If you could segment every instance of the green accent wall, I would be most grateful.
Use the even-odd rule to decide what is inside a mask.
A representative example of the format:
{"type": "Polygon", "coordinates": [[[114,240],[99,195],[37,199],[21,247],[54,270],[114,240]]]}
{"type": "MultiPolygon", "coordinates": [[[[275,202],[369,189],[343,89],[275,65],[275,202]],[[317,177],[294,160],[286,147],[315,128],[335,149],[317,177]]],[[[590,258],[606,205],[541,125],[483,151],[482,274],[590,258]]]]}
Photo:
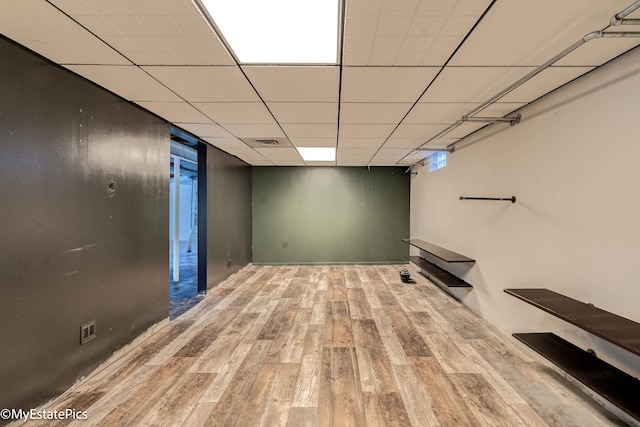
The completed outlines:
{"type": "Polygon", "coordinates": [[[253,264],[391,263],[406,263],[404,256],[409,254],[408,246],[400,240],[409,236],[410,180],[405,168],[387,167],[377,167],[369,169],[365,167],[253,167],[253,264]]]}

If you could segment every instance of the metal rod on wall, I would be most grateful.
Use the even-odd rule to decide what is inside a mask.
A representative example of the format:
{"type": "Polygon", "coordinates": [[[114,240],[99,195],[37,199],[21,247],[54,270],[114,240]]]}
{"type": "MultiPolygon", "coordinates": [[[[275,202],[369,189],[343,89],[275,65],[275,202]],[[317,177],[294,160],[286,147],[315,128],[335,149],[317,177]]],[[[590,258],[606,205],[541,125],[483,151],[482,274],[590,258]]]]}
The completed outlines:
{"type": "Polygon", "coordinates": [[[517,202],[516,201],[516,196],[513,196],[509,198],[498,198],[478,197],[472,197],[460,196],[459,200],[481,200],[502,201],[510,201],[513,203],[517,202]]]}

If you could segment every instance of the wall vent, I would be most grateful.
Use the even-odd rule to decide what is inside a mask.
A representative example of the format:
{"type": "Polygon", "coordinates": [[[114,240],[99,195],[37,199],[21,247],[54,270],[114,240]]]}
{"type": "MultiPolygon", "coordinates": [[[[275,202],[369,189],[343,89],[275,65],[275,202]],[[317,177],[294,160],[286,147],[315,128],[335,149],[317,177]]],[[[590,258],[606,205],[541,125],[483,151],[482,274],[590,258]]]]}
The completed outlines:
{"type": "Polygon", "coordinates": [[[96,326],[97,320],[95,319],[91,321],[84,324],[80,326],[81,338],[81,346],[92,340],[96,337],[96,326]]]}
{"type": "Polygon", "coordinates": [[[277,145],[279,144],[277,140],[273,139],[258,139],[257,142],[263,145],[274,146],[272,145],[277,145]]]}
{"type": "Polygon", "coordinates": [[[270,148],[293,147],[289,140],[285,137],[271,136],[264,136],[259,138],[242,138],[241,140],[251,147],[264,148],[270,148]]]}

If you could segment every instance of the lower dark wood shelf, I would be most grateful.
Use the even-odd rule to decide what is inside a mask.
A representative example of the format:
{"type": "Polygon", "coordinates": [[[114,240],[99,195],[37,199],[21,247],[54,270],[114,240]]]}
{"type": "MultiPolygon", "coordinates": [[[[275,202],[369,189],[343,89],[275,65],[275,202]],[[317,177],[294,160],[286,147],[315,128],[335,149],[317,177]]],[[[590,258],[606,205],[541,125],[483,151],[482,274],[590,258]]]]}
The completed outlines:
{"type": "Polygon", "coordinates": [[[470,284],[423,258],[416,256],[408,256],[407,259],[418,266],[429,279],[436,282],[445,287],[456,287],[473,288],[470,284]]]}
{"type": "Polygon", "coordinates": [[[639,356],[640,356],[640,323],[627,319],[594,306],[571,298],[545,288],[529,288],[527,289],[505,289],[505,292],[551,314],[639,356]]]}
{"type": "Polygon", "coordinates": [[[640,381],[637,379],[614,367],[552,333],[517,333],[513,336],[540,354],[592,390],[635,419],[640,421],[640,381]]]}

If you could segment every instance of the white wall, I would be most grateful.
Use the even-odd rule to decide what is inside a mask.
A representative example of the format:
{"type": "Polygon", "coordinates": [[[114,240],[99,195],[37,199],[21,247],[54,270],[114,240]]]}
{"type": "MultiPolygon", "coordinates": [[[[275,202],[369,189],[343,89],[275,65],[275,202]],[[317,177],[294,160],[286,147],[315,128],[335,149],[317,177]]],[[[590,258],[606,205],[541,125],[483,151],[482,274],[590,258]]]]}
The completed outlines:
{"type": "MultiPolygon", "coordinates": [[[[191,235],[192,230],[191,221],[192,185],[188,180],[181,180],[180,187],[179,226],[180,238],[179,236],[180,241],[188,241],[191,235]]],[[[170,241],[173,241],[173,227],[174,201],[173,197],[174,189],[174,180],[172,180],[170,184],[170,215],[169,228],[170,226],[169,237],[170,241]]]]}
{"type": "Polygon", "coordinates": [[[459,144],[444,169],[431,173],[424,167],[414,167],[411,192],[411,237],[427,240],[478,260],[472,267],[455,266],[446,268],[460,275],[474,286],[472,291],[456,290],[454,294],[472,309],[507,332],[551,331],[583,348],[593,348],[600,357],[636,376],[640,375],[640,358],[549,315],[503,292],[504,288],[547,288],[640,322],[640,141],[640,50],[636,49],[522,109],[522,122],[514,127],[504,124],[491,125],[459,144]],[[517,196],[517,202],[458,201],[460,195],[495,197],[517,196]]]}

